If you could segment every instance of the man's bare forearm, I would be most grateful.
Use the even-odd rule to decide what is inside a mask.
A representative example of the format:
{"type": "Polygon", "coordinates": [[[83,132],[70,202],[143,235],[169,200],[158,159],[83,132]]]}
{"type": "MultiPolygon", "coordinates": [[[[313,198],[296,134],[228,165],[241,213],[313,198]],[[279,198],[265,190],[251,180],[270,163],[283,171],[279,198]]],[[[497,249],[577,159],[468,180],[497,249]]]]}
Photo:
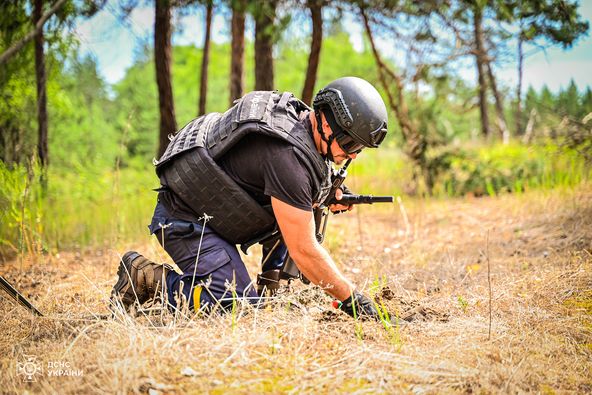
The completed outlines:
{"type": "Polygon", "coordinates": [[[341,301],[349,297],[356,287],[341,273],[328,253],[322,246],[315,242],[313,245],[303,246],[297,250],[296,255],[291,251],[291,257],[293,258],[301,272],[313,283],[322,287],[331,295],[341,301]]]}
{"type": "Polygon", "coordinates": [[[272,197],[272,206],[281,231],[291,257],[293,258],[301,272],[314,284],[324,287],[329,294],[342,301],[351,296],[355,287],[339,270],[328,253],[318,242],[315,235],[315,226],[312,212],[298,209],[272,197]]]}

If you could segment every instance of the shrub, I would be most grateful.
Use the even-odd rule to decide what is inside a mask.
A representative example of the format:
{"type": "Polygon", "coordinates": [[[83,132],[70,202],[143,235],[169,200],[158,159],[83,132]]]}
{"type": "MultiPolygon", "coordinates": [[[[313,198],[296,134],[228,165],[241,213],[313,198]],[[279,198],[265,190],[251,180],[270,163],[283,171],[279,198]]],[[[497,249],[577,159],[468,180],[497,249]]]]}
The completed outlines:
{"type": "Polygon", "coordinates": [[[430,170],[434,176],[434,187],[432,192],[436,195],[459,196],[470,194],[477,196],[488,195],[494,195],[504,192],[510,192],[519,193],[528,188],[551,188],[559,186],[573,186],[590,176],[590,170],[586,165],[585,160],[574,150],[560,150],[554,145],[548,145],[526,146],[517,144],[505,145],[500,144],[466,149],[447,150],[434,155],[429,159],[432,166],[430,170]]]}

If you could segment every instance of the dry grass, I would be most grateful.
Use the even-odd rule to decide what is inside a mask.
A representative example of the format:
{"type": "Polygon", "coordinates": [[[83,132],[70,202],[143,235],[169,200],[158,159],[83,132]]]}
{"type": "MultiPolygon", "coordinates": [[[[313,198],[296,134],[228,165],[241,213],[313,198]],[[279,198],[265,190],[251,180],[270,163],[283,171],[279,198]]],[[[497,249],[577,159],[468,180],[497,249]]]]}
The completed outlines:
{"type": "MultiPolygon", "coordinates": [[[[94,251],[28,258],[21,272],[17,261],[3,264],[2,271],[48,315],[37,319],[4,298],[0,299],[1,363],[2,392],[85,393],[289,393],[496,392],[592,392],[592,188],[584,185],[576,190],[529,193],[521,196],[443,201],[403,201],[410,222],[407,228],[398,205],[386,208],[361,207],[361,214],[332,217],[327,245],[344,271],[406,322],[387,331],[375,322],[356,323],[330,307],[330,299],[316,289],[297,285],[264,310],[239,305],[236,314],[209,317],[155,316],[134,319],[121,315],[109,320],[92,319],[92,313],[107,313],[105,302],[114,279],[118,251],[94,251]],[[45,371],[29,384],[16,372],[25,355],[35,356],[45,371]],[[84,371],[81,377],[48,377],[47,363],[55,361],[68,362],[71,369],[84,371]],[[487,260],[491,267],[493,321],[490,341],[487,260]]],[[[152,244],[134,246],[153,258],[163,254],[152,244]]],[[[252,275],[257,271],[257,255],[246,257],[252,275]]]]}

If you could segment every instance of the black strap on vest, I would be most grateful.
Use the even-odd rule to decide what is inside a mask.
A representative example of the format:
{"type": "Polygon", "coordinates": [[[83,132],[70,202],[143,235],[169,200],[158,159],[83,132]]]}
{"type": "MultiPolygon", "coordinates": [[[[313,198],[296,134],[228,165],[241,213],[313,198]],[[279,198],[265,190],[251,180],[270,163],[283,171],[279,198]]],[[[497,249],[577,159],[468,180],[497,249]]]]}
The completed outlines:
{"type": "Polygon", "coordinates": [[[315,115],[317,122],[317,129],[319,133],[321,138],[327,145],[327,152],[326,157],[332,162],[334,162],[334,159],[333,154],[331,149],[331,145],[335,137],[334,133],[331,134],[327,140],[327,138],[324,133],[324,131],[322,125],[322,121],[320,113],[321,112],[317,110],[316,112],[315,110],[315,115]]]}

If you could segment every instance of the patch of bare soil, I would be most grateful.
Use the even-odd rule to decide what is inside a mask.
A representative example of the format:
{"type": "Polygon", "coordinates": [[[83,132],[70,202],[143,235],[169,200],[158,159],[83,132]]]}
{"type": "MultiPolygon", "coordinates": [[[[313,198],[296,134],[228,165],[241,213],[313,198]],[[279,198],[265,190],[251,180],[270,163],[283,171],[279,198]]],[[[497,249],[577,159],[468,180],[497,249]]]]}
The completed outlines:
{"type": "MultiPolygon", "coordinates": [[[[0,271],[45,313],[44,318],[36,318],[4,297],[0,297],[0,369],[2,392],[81,393],[393,393],[553,392],[586,393],[592,391],[592,188],[584,185],[575,190],[530,193],[519,196],[438,201],[410,200],[387,207],[358,207],[357,212],[331,217],[326,244],[341,269],[375,300],[388,317],[382,322],[355,322],[331,306],[331,299],[318,288],[294,283],[275,300],[258,309],[239,302],[232,314],[204,316],[188,313],[144,312],[134,319],[119,312],[109,319],[100,319],[109,313],[106,301],[114,281],[118,256],[127,250],[63,252],[54,256],[30,256],[3,264],[0,271]]],[[[156,243],[146,241],[132,247],[155,259],[168,260],[156,243]]],[[[257,271],[259,254],[244,257],[253,278],[257,271]]]]}

